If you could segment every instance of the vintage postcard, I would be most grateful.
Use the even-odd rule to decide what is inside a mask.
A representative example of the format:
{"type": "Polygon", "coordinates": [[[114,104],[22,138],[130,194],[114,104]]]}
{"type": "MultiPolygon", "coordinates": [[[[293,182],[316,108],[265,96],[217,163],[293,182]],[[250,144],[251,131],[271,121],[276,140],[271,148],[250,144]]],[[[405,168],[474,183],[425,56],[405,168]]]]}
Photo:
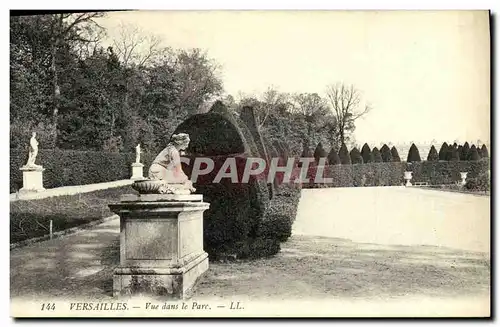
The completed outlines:
{"type": "Polygon", "coordinates": [[[98,12],[10,12],[10,312],[12,317],[115,317],[491,317],[491,264],[490,15],[489,11],[145,11],[98,12]]]}

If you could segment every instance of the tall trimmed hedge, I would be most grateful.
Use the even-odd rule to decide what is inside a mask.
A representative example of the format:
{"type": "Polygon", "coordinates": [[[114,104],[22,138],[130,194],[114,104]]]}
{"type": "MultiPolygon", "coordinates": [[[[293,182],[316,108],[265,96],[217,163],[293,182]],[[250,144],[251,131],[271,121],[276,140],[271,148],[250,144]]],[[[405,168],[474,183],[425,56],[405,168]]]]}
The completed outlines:
{"type": "MultiPolygon", "coordinates": [[[[332,183],[325,185],[320,185],[312,183],[308,185],[304,185],[304,188],[327,187],[342,187],[365,186],[379,186],[400,185],[403,181],[404,163],[398,162],[394,163],[390,162],[386,163],[379,163],[358,164],[350,165],[339,165],[326,167],[324,171],[324,176],[328,178],[332,178],[332,183]]],[[[308,173],[314,181],[317,171],[317,167],[310,167],[308,173]]]]}
{"type": "MultiPolygon", "coordinates": [[[[50,188],[108,182],[131,178],[131,165],[135,160],[135,153],[117,153],[86,151],[80,151],[53,149],[40,149],[36,161],[37,164],[41,165],[46,169],[43,173],[43,184],[45,188],[50,188]]],[[[27,154],[26,150],[10,149],[10,192],[13,193],[22,188],[23,178],[22,173],[19,169],[26,164],[27,154]]],[[[143,153],[141,156],[141,161],[144,165],[144,175],[157,154],[143,153]]]]}
{"type": "MultiPolygon", "coordinates": [[[[475,178],[482,174],[487,173],[490,166],[489,160],[485,159],[478,161],[428,161],[408,163],[403,162],[371,163],[360,165],[345,165],[329,166],[325,168],[325,177],[332,178],[334,181],[326,186],[331,187],[372,186],[400,186],[404,181],[404,171],[412,171],[413,175],[412,182],[426,182],[432,185],[436,185],[451,184],[461,180],[460,176],[460,172],[468,172],[468,178],[475,178]]],[[[309,169],[309,175],[314,178],[317,171],[315,166],[309,169]]],[[[304,185],[304,188],[324,187],[325,185],[319,185],[312,183],[308,185],[304,185]]]]}
{"type": "Polygon", "coordinates": [[[489,167],[489,160],[482,160],[480,161],[430,161],[407,163],[405,170],[413,172],[412,182],[426,182],[432,185],[452,184],[461,180],[460,172],[468,172],[467,178],[474,178],[478,176],[482,173],[488,171],[489,167]]]}

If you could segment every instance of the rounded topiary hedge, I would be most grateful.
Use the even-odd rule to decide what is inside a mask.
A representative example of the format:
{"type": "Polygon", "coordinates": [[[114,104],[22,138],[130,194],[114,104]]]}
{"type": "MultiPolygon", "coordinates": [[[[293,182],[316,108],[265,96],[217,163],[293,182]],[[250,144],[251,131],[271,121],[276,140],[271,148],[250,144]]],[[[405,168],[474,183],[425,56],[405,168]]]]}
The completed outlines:
{"type": "Polygon", "coordinates": [[[178,126],[174,133],[188,133],[192,141],[186,152],[190,153],[190,163],[183,166],[185,172],[190,178],[195,159],[200,157],[213,159],[216,168],[208,174],[200,176],[194,183],[197,193],[203,194],[205,201],[210,202],[210,208],[204,214],[204,235],[205,249],[212,259],[234,257],[240,258],[253,257],[259,257],[259,253],[251,252],[260,249],[266,252],[261,255],[267,255],[269,250],[277,250],[267,241],[256,240],[258,228],[269,205],[269,192],[264,174],[257,176],[252,175],[247,183],[241,183],[241,179],[247,159],[251,157],[262,157],[261,152],[254,141],[252,133],[243,121],[231,115],[224,107],[219,106],[216,111],[192,116],[178,126]],[[238,175],[238,182],[234,183],[227,177],[216,183],[212,182],[227,158],[235,158],[238,175]]]}

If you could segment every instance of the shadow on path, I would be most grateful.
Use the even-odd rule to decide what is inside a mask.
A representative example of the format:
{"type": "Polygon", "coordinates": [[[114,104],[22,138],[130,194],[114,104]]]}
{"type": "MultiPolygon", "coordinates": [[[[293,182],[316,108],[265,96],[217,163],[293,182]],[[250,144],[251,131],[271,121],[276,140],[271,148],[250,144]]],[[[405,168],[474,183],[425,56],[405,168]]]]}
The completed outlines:
{"type": "Polygon", "coordinates": [[[310,236],[292,236],[288,242],[282,244],[282,250],[276,257],[249,262],[235,263],[212,263],[211,268],[197,290],[195,297],[245,297],[254,299],[269,298],[299,299],[304,298],[383,298],[410,295],[445,297],[450,296],[488,295],[490,288],[490,261],[488,253],[462,251],[442,247],[385,245],[353,242],[345,239],[310,236]]]}
{"type": "MultiPolygon", "coordinates": [[[[441,247],[385,245],[353,242],[345,239],[295,235],[283,244],[281,252],[276,257],[248,262],[230,263],[210,263],[210,268],[198,287],[194,298],[282,298],[293,299],[390,297],[407,295],[448,296],[488,295],[490,287],[490,259],[487,253],[463,251],[441,247]]],[[[113,220],[82,233],[36,244],[11,251],[11,296],[31,298],[58,297],[84,298],[88,300],[111,299],[113,269],[119,264],[119,220],[113,220]]]]}

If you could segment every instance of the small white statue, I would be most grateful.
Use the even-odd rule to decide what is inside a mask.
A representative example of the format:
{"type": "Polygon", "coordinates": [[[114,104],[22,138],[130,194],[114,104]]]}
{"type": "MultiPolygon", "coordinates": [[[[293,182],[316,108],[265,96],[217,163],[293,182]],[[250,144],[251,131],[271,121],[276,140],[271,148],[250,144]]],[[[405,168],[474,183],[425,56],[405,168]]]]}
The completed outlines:
{"type": "Polygon", "coordinates": [[[140,163],[140,156],[142,151],[141,150],[140,144],[139,143],[136,147],[136,161],[134,162],[139,163],[140,163]]]}
{"type": "Polygon", "coordinates": [[[38,142],[36,139],[36,132],[33,132],[30,140],[29,155],[28,160],[26,166],[31,167],[42,167],[40,166],[35,164],[35,162],[38,152],[38,142]]]}

